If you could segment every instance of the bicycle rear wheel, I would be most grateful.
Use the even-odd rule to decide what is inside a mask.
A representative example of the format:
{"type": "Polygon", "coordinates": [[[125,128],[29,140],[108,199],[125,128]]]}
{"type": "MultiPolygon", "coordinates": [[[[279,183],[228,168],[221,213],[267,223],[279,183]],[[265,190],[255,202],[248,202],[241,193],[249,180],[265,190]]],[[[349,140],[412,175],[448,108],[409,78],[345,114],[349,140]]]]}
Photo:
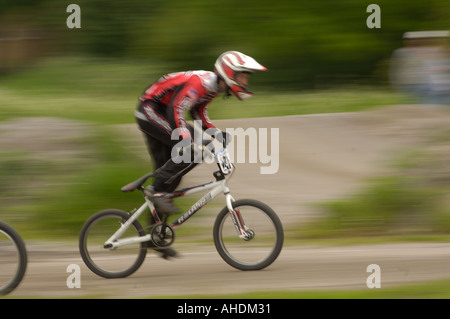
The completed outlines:
{"type": "Polygon", "coordinates": [[[0,295],[6,295],[15,289],[21,282],[25,274],[27,266],[27,253],[24,241],[22,239],[18,233],[10,226],[0,221],[0,295]]]}
{"type": "Polygon", "coordinates": [[[252,235],[252,239],[244,240],[239,237],[231,216],[226,206],[218,215],[215,222],[213,233],[214,240],[216,248],[221,257],[230,265],[240,270],[259,270],[268,266],[274,262],[281,251],[284,240],[284,232],[281,222],[275,212],[267,205],[258,201],[246,199],[233,202],[233,209],[239,212],[242,219],[252,235]]]}
{"type": "MultiPolygon", "coordinates": [[[[105,278],[124,278],[134,273],[142,264],[145,259],[147,251],[147,246],[145,242],[141,243],[136,243],[119,247],[115,249],[104,248],[104,245],[108,238],[114,234],[119,228],[129,217],[127,213],[123,211],[112,209],[99,212],[91,217],[85,224],[80,232],[79,248],[81,256],[88,268],[96,274],[105,278]]],[[[135,220],[122,236],[122,238],[140,236],[146,236],[145,232],[139,222],[135,220]]]]}

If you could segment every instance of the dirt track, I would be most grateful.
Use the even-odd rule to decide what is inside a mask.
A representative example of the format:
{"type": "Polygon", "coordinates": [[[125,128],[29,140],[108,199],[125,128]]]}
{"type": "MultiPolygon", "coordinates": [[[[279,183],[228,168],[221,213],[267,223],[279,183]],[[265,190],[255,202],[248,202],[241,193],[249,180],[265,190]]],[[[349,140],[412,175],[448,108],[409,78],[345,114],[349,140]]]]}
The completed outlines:
{"type": "MultiPolygon", "coordinates": [[[[293,289],[321,289],[366,288],[367,266],[375,263],[381,267],[382,287],[402,283],[450,277],[450,244],[417,244],[335,247],[286,247],[276,262],[266,270],[255,272],[241,272],[233,269],[223,262],[215,251],[213,245],[202,246],[186,245],[178,246],[184,257],[171,261],[165,261],[150,253],[141,269],[129,278],[117,280],[107,280],[96,276],[84,266],[73,242],[67,246],[32,243],[29,247],[30,261],[25,280],[11,296],[63,297],[131,297],[194,294],[206,295],[247,291],[270,291],[293,289]],[[69,264],[78,264],[81,268],[81,288],[68,289],[66,285],[68,274],[65,270],[69,264]]],[[[221,128],[279,128],[280,137],[279,144],[280,157],[278,173],[270,175],[260,175],[260,167],[268,164],[237,164],[237,170],[230,183],[230,187],[235,198],[254,198],[264,201],[276,210],[287,229],[290,225],[315,217],[317,212],[309,205],[315,202],[344,196],[360,188],[366,178],[388,173],[387,163],[399,150],[422,143],[437,130],[450,127],[450,112],[422,106],[396,106],[368,112],[219,121],[214,122],[221,128]]],[[[212,166],[201,165],[184,180],[184,185],[200,183],[210,180],[212,166]]],[[[121,126],[131,142],[142,138],[134,125],[121,126]]],[[[138,152],[146,159],[147,155],[141,143],[130,143],[130,147],[139,147],[138,152]]],[[[211,220],[215,214],[206,214],[202,220],[211,220]]]]}
{"type": "Polygon", "coordinates": [[[338,247],[288,247],[284,249],[276,262],[268,268],[260,271],[250,272],[238,271],[224,263],[214,249],[213,245],[200,247],[196,246],[178,247],[182,253],[182,257],[172,261],[166,261],[153,254],[148,255],[142,267],[130,277],[122,279],[105,279],[94,275],[83,263],[74,245],[45,247],[41,245],[30,247],[30,262],[25,280],[10,296],[25,296],[51,298],[83,297],[88,298],[129,298],[165,296],[196,295],[211,296],[215,294],[260,291],[273,292],[283,290],[304,290],[369,289],[366,284],[367,278],[371,273],[366,271],[369,265],[376,264],[381,267],[381,289],[395,285],[450,277],[450,244],[396,244],[389,245],[338,247]],[[67,288],[66,280],[70,274],[66,270],[70,264],[80,265],[81,279],[81,288],[67,288]]]}

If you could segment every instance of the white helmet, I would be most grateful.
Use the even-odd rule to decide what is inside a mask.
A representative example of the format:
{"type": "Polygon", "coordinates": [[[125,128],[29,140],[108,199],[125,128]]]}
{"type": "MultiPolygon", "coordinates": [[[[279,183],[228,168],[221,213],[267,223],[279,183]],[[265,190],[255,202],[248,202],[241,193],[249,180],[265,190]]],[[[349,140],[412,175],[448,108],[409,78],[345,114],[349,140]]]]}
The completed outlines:
{"type": "Polygon", "coordinates": [[[224,80],[226,84],[233,93],[241,100],[249,98],[254,94],[247,89],[247,88],[239,85],[236,80],[236,74],[240,72],[245,72],[252,73],[255,71],[266,71],[267,69],[251,57],[239,52],[235,51],[227,51],[219,56],[215,63],[215,70],[219,77],[224,80]]]}

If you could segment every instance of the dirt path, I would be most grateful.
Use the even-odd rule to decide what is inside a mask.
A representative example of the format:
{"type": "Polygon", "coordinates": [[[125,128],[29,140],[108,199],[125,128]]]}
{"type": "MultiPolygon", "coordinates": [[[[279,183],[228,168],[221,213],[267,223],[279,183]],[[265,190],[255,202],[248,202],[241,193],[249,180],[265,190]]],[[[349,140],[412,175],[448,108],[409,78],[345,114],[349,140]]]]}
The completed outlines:
{"type": "Polygon", "coordinates": [[[273,292],[291,290],[316,290],[369,289],[366,282],[371,272],[367,272],[367,267],[372,264],[377,264],[380,268],[381,289],[399,284],[412,283],[450,277],[450,244],[403,244],[333,247],[286,247],[273,265],[264,270],[252,272],[243,272],[230,267],[222,261],[212,245],[179,247],[183,257],[172,261],[166,261],[153,254],[148,255],[146,261],[136,273],[125,279],[104,279],[93,274],[83,263],[74,245],[51,247],[40,245],[30,246],[30,261],[25,279],[19,287],[10,295],[18,297],[67,298],[73,297],[94,298],[131,298],[161,296],[201,295],[206,296],[257,291],[273,292]],[[80,265],[80,288],[68,288],[66,282],[71,272],[67,272],[67,267],[72,264],[80,265]]]}

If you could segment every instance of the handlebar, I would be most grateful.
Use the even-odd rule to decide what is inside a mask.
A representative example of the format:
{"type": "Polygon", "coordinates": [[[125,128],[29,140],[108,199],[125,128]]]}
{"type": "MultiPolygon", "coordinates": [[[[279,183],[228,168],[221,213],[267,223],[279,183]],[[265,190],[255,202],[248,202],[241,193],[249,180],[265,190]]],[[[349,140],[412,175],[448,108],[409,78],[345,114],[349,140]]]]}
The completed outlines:
{"type": "MultiPolygon", "coordinates": [[[[191,144],[193,148],[198,150],[201,149],[203,158],[208,157],[215,160],[222,174],[226,175],[230,174],[233,170],[234,166],[231,162],[229,154],[227,151],[227,146],[231,141],[232,137],[228,132],[224,132],[218,129],[212,134],[206,133],[210,138],[202,138],[201,145],[199,145],[198,141],[195,141],[191,144]],[[222,146],[221,150],[216,151],[216,147],[215,142],[219,142],[222,146]]],[[[203,137],[206,135],[201,135],[203,137]]]]}

